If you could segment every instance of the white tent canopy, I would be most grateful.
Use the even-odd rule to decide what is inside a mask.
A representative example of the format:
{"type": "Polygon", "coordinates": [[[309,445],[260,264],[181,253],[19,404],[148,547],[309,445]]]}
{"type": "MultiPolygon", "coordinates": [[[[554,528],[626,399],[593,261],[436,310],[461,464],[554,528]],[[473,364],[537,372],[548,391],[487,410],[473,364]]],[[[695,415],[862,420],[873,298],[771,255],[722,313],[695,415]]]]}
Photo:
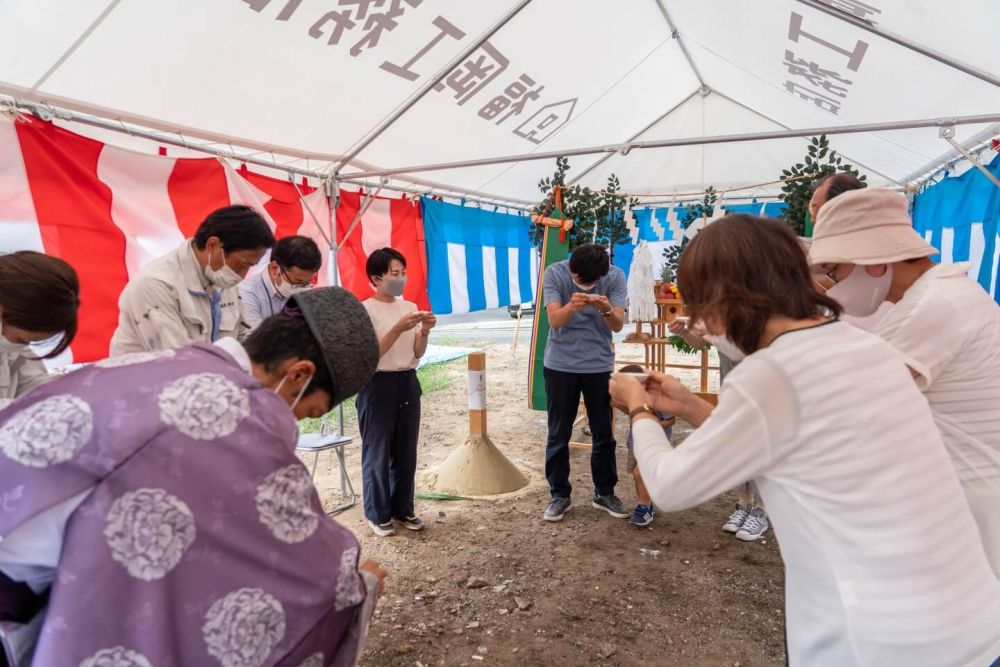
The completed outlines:
{"type": "MultiPolygon", "coordinates": [[[[956,140],[974,147],[1000,129],[1000,50],[994,37],[1000,9],[994,0],[969,0],[944,7],[930,0],[624,0],[615,3],[595,0],[180,0],[3,0],[0,4],[0,94],[167,133],[193,146],[207,144],[245,155],[273,154],[275,164],[345,177],[393,170],[393,182],[417,182],[523,204],[538,199],[537,180],[552,171],[552,161],[527,160],[408,173],[397,168],[651,141],[974,116],[986,122],[956,125],[956,140]]],[[[613,171],[628,191],[664,195],[715,186],[725,189],[773,181],[805,152],[802,137],[582,155],[571,158],[572,176],[599,187],[613,171]]],[[[957,155],[933,127],[840,134],[833,146],[876,183],[902,186],[957,155]]],[[[774,193],[772,184],[742,191],[746,195],[774,193]]]]}

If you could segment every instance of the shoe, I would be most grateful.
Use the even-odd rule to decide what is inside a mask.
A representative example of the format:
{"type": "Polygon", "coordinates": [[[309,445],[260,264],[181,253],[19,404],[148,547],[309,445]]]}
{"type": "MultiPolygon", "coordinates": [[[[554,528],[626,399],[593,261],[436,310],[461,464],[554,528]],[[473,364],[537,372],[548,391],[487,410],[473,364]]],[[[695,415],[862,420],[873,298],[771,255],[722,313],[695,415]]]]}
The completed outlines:
{"type": "Polygon", "coordinates": [[[613,495],[605,496],[595,495],[592,502],[594,508],[603,510],[609,513],[612,517],[622,519],[628,519],[630,515],[618,497],[613,495]]]}
{"type": "Polygon", "coordinates": [[[369,520],[368,523],[373,532],[378,536],[385,537],[394,535],[395,531],[391,522],[380,524],[369,520]]]}
{"type": "Polygon", "coordinates": [[[557,497],[552,499],[543,516],[543,520],[554,522],[562,520],[566,512],[572,507],[570,498],[566,497],[557,497]]]}
{"type": "Polygon", "coordinates": [[[743,525],[737,533],[735,538],[745,541],[755,541],[764,536],[769,526],[769,521],[765,511],[761,508],[755,508],[750,511],[749,515],[743,525]]]}
{"type": "Polygon", "coordinates": [[[419,531],[423,530],[425,526],[422,520],[418,517],[412,515],[404,518],[394,518],[392,522],[412,531],[419,531]]]}
{"type": "Polygon", "coordinates": [[[739,532],[749,515],[749,511],[745,508],[737,504],[735,510],[731,515],[722,529],[726,532],[734,534],[739,532]]]}
{"type": "Polygon", "coordinates": [[[630,520],[631,524],[637,527],[642,527],[647,526],[653,521],[653,506],[651,502],[649,505],[637,505],[630,520]]]}

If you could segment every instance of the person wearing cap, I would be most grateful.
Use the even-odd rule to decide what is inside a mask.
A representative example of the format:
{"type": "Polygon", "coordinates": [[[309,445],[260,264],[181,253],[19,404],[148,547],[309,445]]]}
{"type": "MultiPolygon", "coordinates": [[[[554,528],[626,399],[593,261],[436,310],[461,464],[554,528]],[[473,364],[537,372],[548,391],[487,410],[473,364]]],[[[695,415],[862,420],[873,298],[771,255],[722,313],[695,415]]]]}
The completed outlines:
{"type": "Polygon", "coordinates": [[[359,543],[352,533],[326,516],[308,472],[295,455],[299,418],[320,416],[360,389],[377,367],[378,342],[366,312],[354,296],[338,288],[320,288],[294,296],[282,312],[264,321],[241,345],[232,339],[217,345],[199,342],[181,348],[113,357],[52,380],[0,413],[0,476],[6,489],[20,489],[0,511],[0,572],[35,596],[0,620],[0,640],[9,663],[41,665],[355,664],[384,572],[372,561],[359,566],[359,543]]]}
{"type": "Polygon", "coordinates": [[[406,258],[394,248],[383,248],[373,252],[366,261],[367,277],[377,294],[363,302],[379,339],[380,356],[377,372],[357,396],[358,420],[362,441],[363,503],[365,516],[371,529],[379,537],[394,535],[394,524],[412,531],[422,530],[425,526],[414,510],[415,479],[421,412],[421,387],[416,371],[420,359],[426,352],[430,332],[436,324],[435,315],[417,310],[417,305],[402,298],[406,285],[406,258]]]}
{"type": "MultiPolygon", "coordinates": [[[[825,204],[844,193],[867,188],[867,183],[859,179],[855,174],[848,172],[841,172],[828,175],[818,182],[808,205],[808,210],[813,222],[817,219],[819,212],[825,204]]],[[[892,308],[892,304],[886,300],[872,315],[865,317],[856,317],[845,314],[841,316],[842,320],[867,331],[875,331],[881,321],[892,308]]],[[[824,276],[817,276],[817,282],[824,292],[832,286],[832,282],[824,276]]],[[[807,252],[812,239],[804,237],[803,242],[807,252]]]]}
{"type": "Polygon", "coordinates": [[[251,328],[256,328],[265,319],[280,312],[289,298],[311,287],[322,264],[322,255],[315,241],[305,236],[287,236],[278,240],[271,252],[270,261],[265,270],[239,284],[239,293],[243,303],[246,321],[251,328]]]}
{"type": "Polygon", "coordinates": [[[896,305],[878,326],[877,333],[902,352],[913,377],[929,403],[977,524],[994,571],[1000,576],[1000,444],[1000,308],[968,274],[970,264],[936,264],[930,258],[938,252],[913,229],[904,196],[883,188],[847,192],[820,209],[809,258],[815,272],[825,274],[834,284],[827,294],[838,301],[848,315],[864,317],[873,313],[885,300],[896,305]]]}
{"type": "Polygon", "coordinates": [[[987,666],[1000,657],[1000,582],[990,568],[970,512],[929,409],[907,371],[903,356],[881,338],[837,320],[841,305],[814,289],[806,258],[791,228],[780,221],[732,214],[710,224],[693,239],[681,258],[678,283],[691,317],[704,322],[715,345],[740,362],[723,384],[715,407],[667,375],[652,373],[644,384],[621,374],[612,375],[610,390],[615,403],[628,405],[638,466],[654,502],[663,513],[696,507],[748,478],[754,479],[771,517],[785,567],[785,613],[788,661],[792,667],[987,666]],[[658,412],[671,413],[696,427],[680,447],[672,447],[659,423],[658,412]]]}

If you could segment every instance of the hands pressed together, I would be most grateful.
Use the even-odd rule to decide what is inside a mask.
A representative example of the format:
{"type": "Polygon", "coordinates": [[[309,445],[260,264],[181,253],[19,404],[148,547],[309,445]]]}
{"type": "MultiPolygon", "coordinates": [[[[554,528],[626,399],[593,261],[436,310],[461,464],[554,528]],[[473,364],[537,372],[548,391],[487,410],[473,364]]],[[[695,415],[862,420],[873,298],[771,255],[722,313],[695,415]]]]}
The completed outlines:
{"type": "Polygon", "coordinates": [[[647,405],[656,410],[686,419],[699,399],[676,379],[671,376],[659,373],[650,373],[645,383],[641,383],[634,377],[617,374],[612,375],[609,388],[613,404],[627,406],[629,411],[647,405]]]}
{"type": "Polygon", "coordinates": [[[431,313],[423,311],[416,311],[403,316],[397,323],[396,327],[400,333],[412,330],[419,325],[421,325],[421,334],[426,337],[437,324],[436,316],[431,313]]]}

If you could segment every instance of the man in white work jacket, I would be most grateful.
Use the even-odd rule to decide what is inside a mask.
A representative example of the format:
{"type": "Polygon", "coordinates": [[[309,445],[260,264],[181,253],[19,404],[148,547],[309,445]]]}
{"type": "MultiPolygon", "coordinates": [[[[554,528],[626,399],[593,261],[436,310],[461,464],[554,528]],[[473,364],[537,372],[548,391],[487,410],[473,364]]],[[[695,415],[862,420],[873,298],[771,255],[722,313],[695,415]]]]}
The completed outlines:
{"type": "Polygon", "coordinates": [[[110,345],[110,356],[136,352],[147,352],[175,348],[197,341],[215,342],[222,337],[242,338],[249,332],[238,289],[239,284],[275,243],[272,231],[262,216],[251,207],[238,205],[221,208],[210,214],[199,227],[194,236],[172,252],[149,263],[128,283],[119,300],[119,323],[110,345]]]}

